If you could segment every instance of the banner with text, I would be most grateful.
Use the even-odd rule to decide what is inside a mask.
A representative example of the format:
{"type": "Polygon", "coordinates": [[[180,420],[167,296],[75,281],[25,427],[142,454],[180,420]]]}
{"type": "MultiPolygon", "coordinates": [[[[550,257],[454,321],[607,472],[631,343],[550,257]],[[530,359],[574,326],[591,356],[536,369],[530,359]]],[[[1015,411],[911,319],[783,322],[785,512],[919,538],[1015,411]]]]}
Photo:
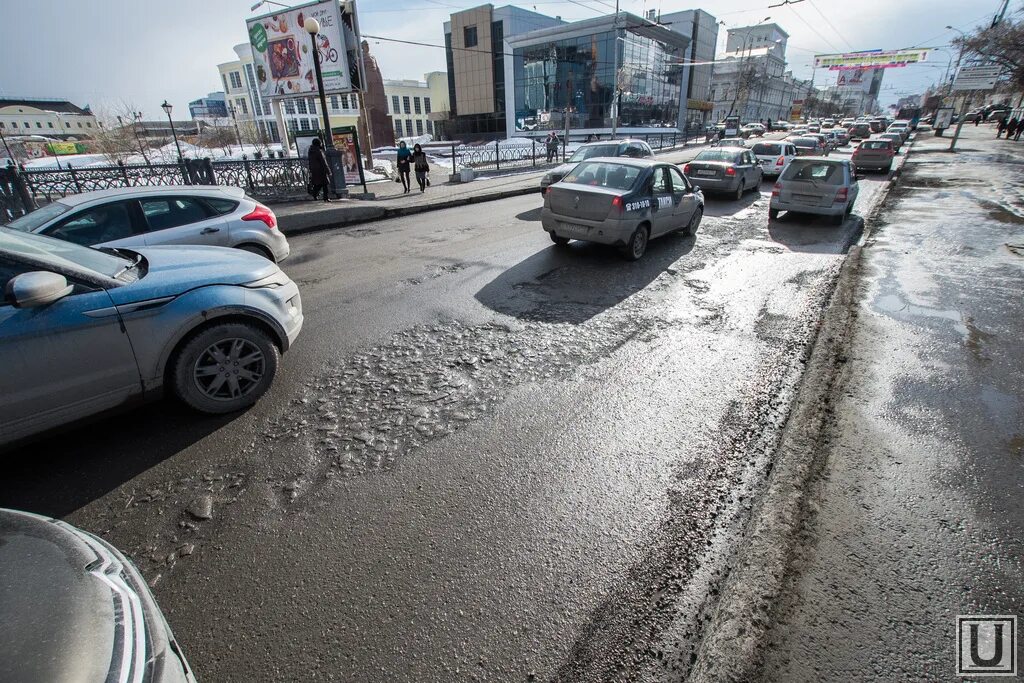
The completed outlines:
{"type": "Polygon", "coordinates": [[[824,54],[814,56],[814,68],[826,68],[833,71],[852,70],[868,68],[884,68],[903,67],[915,63],[926,62],[930,49],[907,49],[884,51],[880,50],[837,54],[824,54]]]}
{"type": "Polygon", "coordinates": [[[328,0],[299,6],[248,20],[247,25],[253,56],[253,65],[260,94],[266,98],[279,98],[316,95],[318,91],[315,74],[315,53],[319,53],[325,94],[337,94],[350,92],[353,86],[348,62],[350,53],[346,45],[341,7],[336,0],[328,0]],[[312,39],[304,27],[305,21],[312,18],[320,24],[320,30],[312,39]]]}

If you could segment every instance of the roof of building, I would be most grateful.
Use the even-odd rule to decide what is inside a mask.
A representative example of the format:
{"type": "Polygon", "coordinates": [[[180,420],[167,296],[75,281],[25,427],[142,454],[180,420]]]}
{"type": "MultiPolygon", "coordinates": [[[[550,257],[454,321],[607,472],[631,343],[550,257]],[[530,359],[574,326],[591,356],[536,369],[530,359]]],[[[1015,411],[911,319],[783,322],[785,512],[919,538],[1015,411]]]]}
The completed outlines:
{"type": "Polygon", "coordinates": [[[691,42],[689,37],[654,22],[626,12],[620,12],[618,19],[613,15],[591,18],[535,30],[505,38],[513,46],[522,46],[556,40],[575,35],[588,35],[611,30],[617,26],[624,27],[631,32],[677,48],[687,48],[691,42]]]}
{"type": "Polygon", "coordinates": [[[42,110],[63,113],[86,115],[92,114],[90,110],[81,108],[66,100],[25,98],[12,99],[0,98],[0,108],[11,106],[26,106],[36,108],[42,110]]]}

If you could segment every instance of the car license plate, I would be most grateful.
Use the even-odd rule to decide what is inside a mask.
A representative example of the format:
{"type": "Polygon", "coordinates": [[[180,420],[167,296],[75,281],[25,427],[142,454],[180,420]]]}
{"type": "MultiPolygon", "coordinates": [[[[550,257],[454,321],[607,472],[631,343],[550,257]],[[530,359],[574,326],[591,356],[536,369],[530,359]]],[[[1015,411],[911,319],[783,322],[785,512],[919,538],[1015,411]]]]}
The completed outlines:
{"type": "Polygon", "coordinates": [[[713,176],[717,173],[713,170],[705,170],[701,169],[696,171],[696,175],[701,176],[713,176]]]}
{"type": "Polygon", "coordinates": [[[562,230],[574,234],[580,234],[584,235],[589,232],[589,228],[590,227],[578,224],[566,223],[562,222],[561,225],[562,230]]]}
{"type": "Polygon", "coordinates": [[[793,198],[798,201],[809,202],[817,202],[821,199],[819,197],[811,195],[806,195],[794,194],[793,198]]]}

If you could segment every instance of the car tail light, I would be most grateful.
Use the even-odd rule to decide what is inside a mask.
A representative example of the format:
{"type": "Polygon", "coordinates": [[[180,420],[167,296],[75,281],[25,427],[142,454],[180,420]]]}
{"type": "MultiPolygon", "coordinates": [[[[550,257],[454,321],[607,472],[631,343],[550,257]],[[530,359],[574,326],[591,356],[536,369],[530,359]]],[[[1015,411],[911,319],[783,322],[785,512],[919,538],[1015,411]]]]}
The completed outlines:
{"type": "Polygon", "coordinates": [[[265,206],[257,203],[256,208],[251,212],[242,217],[242,221],[262,221],[269,229],[273,229],[277,227],[277,220],[275,215],[272,210],[265,206]]]}
{"type": "Polygon", "coordinates": [[[772,194],[773,197],[779,197],[782,189],[782,183],[777,181],[773,187],[772,194]]]}
{"type": "Polygon", "coordinates": [[[685,175],[689,175],[690,173],[691,168],[689,163],[683,165],[683,172],[685,175]]]}
{"type": "Polygon", "coordinates": [[[785,160],[784,156],[780,156],[776,162],[776,166],[780,166],[784,165],[785,161],[785,160]]]}
{"type": "Polygon", "coordinates": [[[615,196],[612,200],[612,211],[618,213],[622,213],[624,206],[624,202],[621,196],[615,196]]]}
{"type": "Polygon", "coordinates": [[[734,176],[736,175],[736,171],[734,167],[730,166],[725,169],[725,175],[730,176],[734,176]]]}
{"type": "Polygon", "coordinates": [[[848,198],[848,189],[845,187],[839,189],[834,200],[834,203],[845,203],[848,198]]]}

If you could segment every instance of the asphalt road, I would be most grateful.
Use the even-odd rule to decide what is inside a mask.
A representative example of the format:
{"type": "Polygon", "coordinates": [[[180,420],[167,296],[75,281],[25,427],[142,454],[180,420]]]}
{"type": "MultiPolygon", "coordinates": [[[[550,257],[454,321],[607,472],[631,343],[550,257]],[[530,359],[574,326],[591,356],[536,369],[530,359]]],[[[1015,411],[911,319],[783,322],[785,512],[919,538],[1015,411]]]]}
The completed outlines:
{"type": "MultiPolygon", "coordinates": [[[[627,264],[612,249],[579,243],[557,250],[539,226],[539,194],[293,238],[286,270],[301,286],[307,323],[269,395],[245,415],[205,419],[167,401],[65,433],[6,456],[0,505],[54,515],[102,535],[130,554],[146,576],[201,680],[355,680],[366,681],[658,679],[682,674],[751,497],[760,485],[810,338],[847,247],[862,229],[857,215],[838,227],[815,219],[767,222],[768,182],[739,202],[710,197],[697,239],[672,236],[655,241],[642,261],[627,264]]],[[[869,204],[885,176],[863,180],[858,209],[869,204]]]]}

